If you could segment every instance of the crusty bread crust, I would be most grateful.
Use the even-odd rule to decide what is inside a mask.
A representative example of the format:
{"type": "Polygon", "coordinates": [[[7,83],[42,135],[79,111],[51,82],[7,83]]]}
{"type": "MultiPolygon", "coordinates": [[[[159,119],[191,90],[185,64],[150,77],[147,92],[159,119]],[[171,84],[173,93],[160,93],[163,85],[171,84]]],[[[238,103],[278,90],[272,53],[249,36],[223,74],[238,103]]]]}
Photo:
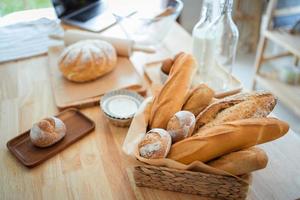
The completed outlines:
{"type": "Polygon", "coordinates": [[[196,116],[206,107],[207,107],[212,100],[214,95],[214,91],[206,85],[204,84],[200,84],[200,85],[193,89],[188,96],[182,109],[182,110],[186,110],[191,112],[196,116]]]}
{"type": "Polygon", "coordinates": [[[272,111],[276,104],[276,99],[271,93],[267,92],[252,92],[250,93],[243,93],[219,100],[210,105],[197,116],[196,121],[196,129],[195,134],[200,134],[203,129],[227,122],[242,119],[262,117],[265,117],[272,111]]]}
{"type": "Polygon", "coordinates": [[[64,50],[59,58],[58,64],[61,72],[63,76],[67,79],[71,81],[78,82],[85,82],[94,80],[112,71],[116,67],[117,63],[117,56],[115,48],[109,43],[104,41],[96,40],[83,40],[69,46],[64,50]]]}
{"type": "Polygon", "coordinates": [[[192,135],[195,125],[195,118],[194,114],[188,111],[180,111],[176,113],[175,114],[169,121],[167,126],[167,130],[171,136],[172,138],[172,143],[175,143],[179,141],[192,135]]]}
{"type": "Polygon", "coordinates": [[[193,56],[189,54],[182,53],[178,56],[173,65],[171,69],[169,77],[163,87],[160,91],[155,97],[153,103],[150,115],[150,128],[162,128],[166,130],[167,124],[170,119],[176,112],[180,111],[185,101],[185,98],[191,86],[193,76],[196,70],[196,62],[193,56]]]}
{"type": "Polygon", "coordinates": [[[252,118],[250,119],[246,119],[229,122],[211,127],[204,130],[202,135],[197,135],[187,138],[172,145],[168,158],[172,159],[185,164],[189,164],[196,160],[206,162],[229,153],[251,147],[257,144],[260,144],[274,140],[282,136],[287,133],[289,126],[286,122],[273,118],[252,118]]]}
{"type": "Polygon", "coordinates": [[[240,175],[247,174],[256,170],[262,169],[265,168],[268,162],[268,158],[266,153],[261,149],[257,147],[253,147],[246,149],[235,152],[233,152],[216,159],[209,162],[207,164],[215,168],[220,169],[234,175],[240,175]]]}
{"type": "Polygon", "coordinates": [[[52,145],[60,140],[65,136],[66,132],[66,127],[64,123],[59,119],[55,117],[51,117],[42,120],[34,124],[30,131],[30,137],[31,141],[35,146],[42,147],[47,147],[52,145]]]}
{"type": "Polygon", "coordinates": [[[171,142],[171,137],[168,132],[162,129],[153,129],[149,131],[148,131],[143,139],[138,145],[139,152],[141,156],[148,159],[152,159],[165,158],[167,155],[170,149],[172,141],[171,142]]]}

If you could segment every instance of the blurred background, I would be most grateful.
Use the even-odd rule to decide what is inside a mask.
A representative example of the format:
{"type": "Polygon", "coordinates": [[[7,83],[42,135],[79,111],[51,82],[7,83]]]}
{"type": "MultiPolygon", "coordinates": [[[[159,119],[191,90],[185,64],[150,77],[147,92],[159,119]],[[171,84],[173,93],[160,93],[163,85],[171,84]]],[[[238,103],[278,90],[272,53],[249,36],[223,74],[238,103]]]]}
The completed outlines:
{"type": "MultiPolygon", "coordinates": [[[[299,33],[297,34],[300,28],[300,0],[234,0],[232,17],[239,30],[239,38],[236,61],[233,68],[233,75],[237,77],[242,82],[245,89],[264,89],[273,92],[278,98],[279,102],[274,113],[280,118],[288,121],[296,132],[300,133],[300,127],[299,123],[300,119],[300,72],[299,68],[300,46],[299,33]],[[296,33],[290,33],[293,27],[296,33]]],[[[182,0],[185,5],[177,21],[186,31],[192,34],[193,28],[200,18],[203,6],[203,0],[182,0]]],[[[52,7],[51,0],[0,0],[0,16],[4,16],[17,11],[40,8],[52,7]]],[[[212,1],[217,3],[219,1],[212,1]]]]}
{"type": "Polygon", "coordinates": [[[29,9],[42,8],[46,8],[52,6],[50,0],[1,0],[0,3],[0,16],[3,16],[10,13],[17,11],[25,10],[29,9]]]}

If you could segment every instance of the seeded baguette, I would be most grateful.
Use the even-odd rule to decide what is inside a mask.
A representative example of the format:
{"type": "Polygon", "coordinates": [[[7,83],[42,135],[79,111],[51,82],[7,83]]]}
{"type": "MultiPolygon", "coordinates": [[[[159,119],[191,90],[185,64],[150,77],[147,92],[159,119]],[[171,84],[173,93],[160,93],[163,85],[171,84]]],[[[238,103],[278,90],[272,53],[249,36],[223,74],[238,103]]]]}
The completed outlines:
{"type": "Polygon", "coordinates": [[[219,100],[213,103],[206,108],[197,116],[196,121],[196,129],[194,133],[200,135],[202,130],[226,122],[238,120],[242,119],[267,117],[270,112],[272,111],[276,104],[276,99],[271,93],[267,92],[253,92],[249,93],[243,93],[239,94],[219,100]]]}

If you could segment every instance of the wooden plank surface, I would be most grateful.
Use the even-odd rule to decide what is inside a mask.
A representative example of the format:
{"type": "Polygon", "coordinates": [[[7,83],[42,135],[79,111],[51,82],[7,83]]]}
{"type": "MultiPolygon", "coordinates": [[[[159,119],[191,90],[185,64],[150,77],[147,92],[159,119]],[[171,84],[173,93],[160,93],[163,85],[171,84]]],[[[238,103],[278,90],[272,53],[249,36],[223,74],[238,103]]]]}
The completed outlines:
{"type": "MultiPolygon", "coordinates": [[[[127,171],[138,162],[134,159],[128,157],[121,151],[121,146],[127,131],[125,128],[118,128],[110,125],[98,107],[83,109],[81,111],[96,122],[96,130],[45,163],[32,169],[28,169],[21,165],[9,152],[6,147],[6,142],[10,139],[30,128],[32,124],[44,117],[53,115],[58,112],[54,104],[47,68],[47,56],[40,56],[29,59],[0,65],[0,161],[0,191],[1,199],[135,199],[170,199],[174,200],[187,199],[203,199],[198,196],[136,187],[127,175],[127,171]]],[[[286,136],[274,142],[262,146],[269,155],[270,161],[266,169],[254,173],[253,183],[247,199],[295,199],[300,197],[300,153],[300,138],[291,131],[286,136]]],[[[166,52],[172,54],[180,50],[187,50],[190,45],[191,38],[177,23],[170,32],[167,39],[162,45],[167,48],[166,52]]],[[[142,73],[146,55],[138,53],[131,58],[136,67],[142,73]]]]}

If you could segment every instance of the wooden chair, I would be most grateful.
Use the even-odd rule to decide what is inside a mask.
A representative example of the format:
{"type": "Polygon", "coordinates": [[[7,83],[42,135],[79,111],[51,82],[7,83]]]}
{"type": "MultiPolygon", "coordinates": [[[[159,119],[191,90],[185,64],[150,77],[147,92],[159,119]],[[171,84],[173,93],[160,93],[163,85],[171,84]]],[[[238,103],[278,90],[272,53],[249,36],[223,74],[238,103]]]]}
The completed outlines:
{"type": "Polygon", "coordinates": [[[277,17],[289,15],[300,15],[300,5],[300,1],[294,0],[294,2],[299,4],[298,6],[293,5],[292,7],[288,7],[283,9],[278,9],[277,3],[284,0],[270,0],[267,8],[266,15],[266,27],[262,27],[262,32],[258,46],[257,51],[255,62],[255,76],[253,82],[253,89],[255,89],[257,84],[272,92],[280,100],[287,106],[293,110],[296,114],[300,116],[300,86],[292,86],[281,82],[277,80],[271,79],[267,77],[260,73],[261,66],[265,62],[287,56],[294,56],[296,65],[300,56],[300,36],[291,34],[286,30],[275,29],[272,25],[274,26],[274,19],[277,17]],[[267,43],[271,41],[280,46],[286,50],[285,52],[279,54],[266,57],[265,52],[267,43]]]}

